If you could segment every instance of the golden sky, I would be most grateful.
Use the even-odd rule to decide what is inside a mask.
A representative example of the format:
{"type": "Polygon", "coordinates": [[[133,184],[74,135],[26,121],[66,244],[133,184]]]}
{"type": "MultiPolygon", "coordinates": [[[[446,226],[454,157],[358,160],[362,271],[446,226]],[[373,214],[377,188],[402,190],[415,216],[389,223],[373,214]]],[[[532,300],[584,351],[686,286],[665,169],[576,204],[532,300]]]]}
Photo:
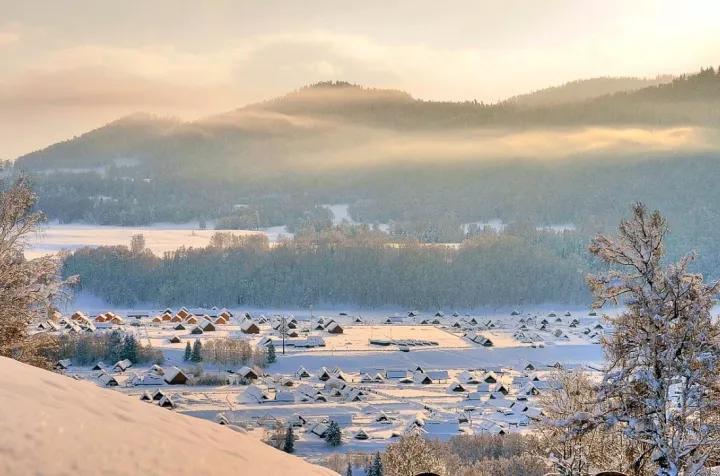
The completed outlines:
{"type": "Polygon", "coordinates": [[[106,1],[0,0],[0,159],[9,159],[89,130],[125,114],[144,111],[192,119],[275,96],[312,82],[338,78],[370,86],[400,88],[419,98],[451,100],[477,99],[488,102],[575,79],[603,76],[653,76],[697,71],[701,66],[720,65],[720,2],[716,0],[628,0],[378,1],[343,2],[333,1],[106,1]]]}

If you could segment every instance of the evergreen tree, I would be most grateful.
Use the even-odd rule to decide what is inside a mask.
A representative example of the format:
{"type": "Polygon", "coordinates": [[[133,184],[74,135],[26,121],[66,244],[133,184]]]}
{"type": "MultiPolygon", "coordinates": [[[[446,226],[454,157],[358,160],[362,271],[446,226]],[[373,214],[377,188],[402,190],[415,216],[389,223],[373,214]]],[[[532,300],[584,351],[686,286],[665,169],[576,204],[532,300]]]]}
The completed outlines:
{"type": "Polygon", "coordinates": [[[348,462],[346,472],[346,476],[353,476],[352,466],[350,462],[348,462]]]}
{"type": "Polygon", "coordinates": [[[123,359],[124,344],[123,333],[119,330],[116,329],[111,331],[108,337],[108,356],[111,362],[116,362],[123,359]]]}
{"type": "Polygon", "coordinates": [[[273,343],[271,342],[270,342],[267,347],[267,360],[266,358],[267,364],[276,362],[276,351],[273,343]]]}
{"type": "Polygon", "coordinates": [[[294,453],[294,438],[295,440],[293,429],[291,425],[286,431],[284,443],[282,449],[287,453],[294,453]]]}
{"type": "Polygon", "coordinates": [[[381,457],[379,452],[376,453],[370,467],[367,472],[367,476],[383,476],[383,467],[381,457]]]}
{"type": "Polygon", "coordinates": [[[333,447],[336,447],[342,444],[342,432],[339,426],[336,421],[331,421],[328,428],[326,438],[327,444],[333,447]]]}
{"type": "Polygon", "coordinates": [[[130,360],[133,363],[137,363],[138,359],[138,344],[136,339],[134,335],[129,334],[124,337],[122,354],[121,358],[130,360]]]}
{"type": "Polygon", "coordinates": [[[184,353],[184,359],[185,361],[189,361],[191,359],[192,351],[191,345],[189,341],[187,341],[184,353]]]}
{"type": "Polygon", "coordinates": [[[190,360],[193,362],[198,362],[202,361],[202,345],[200,341],[201,340],[196,339],[193,345],[190,360]]]}

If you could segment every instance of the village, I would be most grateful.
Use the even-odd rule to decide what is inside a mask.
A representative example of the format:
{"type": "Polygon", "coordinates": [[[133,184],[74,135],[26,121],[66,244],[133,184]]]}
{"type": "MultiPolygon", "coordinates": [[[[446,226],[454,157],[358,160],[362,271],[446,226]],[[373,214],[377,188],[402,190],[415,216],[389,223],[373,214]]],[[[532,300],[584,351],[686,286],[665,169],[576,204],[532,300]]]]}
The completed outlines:
{"type": "Polygon", "coordinates": [[[512,312],[488,316],[411,312],[400,314],[371,313],[363,316],[344,312],[319,315],[306,311],[293,314],[233,311],[226,309],[182,309],[143,311],[57,314],[32,330],[64,335],[95,335],[117,330],[162,353],[162,363],[134,363],[127,359],[79,365],[69,358],[58,361],[55,369],[74,378],[87,380],[154,405],[237,428],[266,441],[276,428],[294,428],[296,453],[312,460],[332,450],[326,439],[332,424],[341,430],[342,452],[370,453],[380,450],[403,435],[418,434],[443,441],[461,434],[497,434],[532,432],[534,420],[543,414],[539,399],[553,387],[553,371],[581,366],[593,372],[592,363],[601,361],[599,340],[612,330],[595,312],[533,313],[512,312]],[[193,359],[187,350],[220,341],[245,344],[257,353],[242,362],[229,363],[220,359],[193,359]]]}

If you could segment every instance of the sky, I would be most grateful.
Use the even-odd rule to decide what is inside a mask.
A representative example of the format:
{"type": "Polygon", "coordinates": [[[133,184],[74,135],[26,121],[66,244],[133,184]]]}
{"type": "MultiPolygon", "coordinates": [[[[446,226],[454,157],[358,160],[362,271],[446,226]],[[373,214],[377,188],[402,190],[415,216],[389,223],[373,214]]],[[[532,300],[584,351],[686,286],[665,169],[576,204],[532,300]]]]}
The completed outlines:
{"type": "Polygon", "coordinates": [[[170,1],[0,0],[0,160],[7,160],[96,128],[121,116],[142,111],[190,120],[284,94],[312,82],[341,79],[368,86],[402,89],[421,99],[492,101],[573,80],[601,76],[630,76],[653,77],[660,74],[681,74],[720,64],[720,2],[713,0],[623,0],[565,0],[353,1],[170,1]]]}

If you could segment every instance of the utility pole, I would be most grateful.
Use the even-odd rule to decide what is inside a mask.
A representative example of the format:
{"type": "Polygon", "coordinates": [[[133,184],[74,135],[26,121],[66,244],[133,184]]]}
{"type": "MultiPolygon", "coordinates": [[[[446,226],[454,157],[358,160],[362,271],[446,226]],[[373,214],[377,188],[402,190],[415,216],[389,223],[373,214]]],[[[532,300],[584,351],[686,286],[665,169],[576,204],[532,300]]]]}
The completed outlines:
{"type": "Polygon", "coordinates": [[[281,323],[280,330],[282,338],[282,353],[284,356],[285,352],[285,341],[287,330],[286,316],[282,316],[281,319],[281,323]]]}

